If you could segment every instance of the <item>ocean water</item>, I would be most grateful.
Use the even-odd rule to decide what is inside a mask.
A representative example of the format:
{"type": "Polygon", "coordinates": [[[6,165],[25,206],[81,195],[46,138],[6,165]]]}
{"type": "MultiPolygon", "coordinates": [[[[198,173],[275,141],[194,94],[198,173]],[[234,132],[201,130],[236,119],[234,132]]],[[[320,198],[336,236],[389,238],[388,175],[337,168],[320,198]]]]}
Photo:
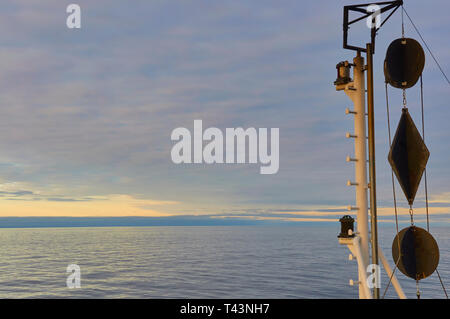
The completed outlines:
{"type": "MultiPolygon", "coordinates": [[[[357,298],[357,288],[348,285],[349,279],[357,279],[356,262],[348,260],[348,249],[337,242],[338,226],[313,226],[305,224],[301,226],[286,226],[140,227],[76,228],[42,228],[0,229],[0,298],[357,298]],[[67,289],[66,282],[68,264],[78,264],[81,269],[81,289],[67,289]]],[[[440,245],[441,255],[439,269],[442,279],[450,286],[450,244],[449,227],[436,227],[431,230],[440,245]]],[[[420,283],[422,298],[445,298],[438,276],[434,274],[420,283]]],[[[393,226],[381,226],[380,238],[384,253],[392,261],[390,249],[394,234],[393,226]]],[[[408,297],[415,298],[416,284],[399,272],[398,277],[408,297]]],[[[391,286],[385,298],[395,298],[395,292],[391,286]]],[[[382,293],[388,281],[385,274],[382,278],[382,293]]]]}

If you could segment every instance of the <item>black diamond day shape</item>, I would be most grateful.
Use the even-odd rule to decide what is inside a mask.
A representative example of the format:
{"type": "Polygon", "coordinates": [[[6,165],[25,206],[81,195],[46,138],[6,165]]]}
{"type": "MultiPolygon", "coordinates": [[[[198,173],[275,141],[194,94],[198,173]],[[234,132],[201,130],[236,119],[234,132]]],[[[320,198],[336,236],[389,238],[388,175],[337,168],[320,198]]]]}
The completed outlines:
{"type": "Polygon", "coordinates": [[[395,174],[410,205],[412,205],[430,154],[409,113],[407,108],[403,108],[401,117],[391,147],[388,157],[388,160],[395,174]]]}

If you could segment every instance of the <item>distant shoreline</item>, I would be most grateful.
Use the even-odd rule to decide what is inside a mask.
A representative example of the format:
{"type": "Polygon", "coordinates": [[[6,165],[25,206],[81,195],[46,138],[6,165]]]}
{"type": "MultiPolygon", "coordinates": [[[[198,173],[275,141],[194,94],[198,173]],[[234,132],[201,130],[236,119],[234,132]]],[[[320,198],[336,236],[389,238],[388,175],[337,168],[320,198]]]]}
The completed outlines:
{"type": "Polygon", "coordinates": [[[210,216],[171,216],[169,217],[0,217],[0,228],[41,228],[86,227],[143,227],[166,226],[246,226],[269,225],[284,225],[292,223],[281,221],[274,221],[256,220],[232,218],[213,218],[210,216]]]}
{"type": "MultiPolygon", "coordinates": [[[[55,217],[0,217],[0,229],[13,228],[63,228],[86,227],[145,227],[194,226],[284,226],[288,227],[295,226],[322,226],[339,228],[339,224],[334,218],[327,221],[307,221],[269,220],[265,220],[242,218],[219,218],[210,215],[200,216],[185,215],[183,216],[155,217],[55,217]]],[[[435,227],[450,227],[449,222],[435,222],[431,224],[435,227]]],[[[391,223],[379,223],[383,225],[391,226],[391,223]]]]}

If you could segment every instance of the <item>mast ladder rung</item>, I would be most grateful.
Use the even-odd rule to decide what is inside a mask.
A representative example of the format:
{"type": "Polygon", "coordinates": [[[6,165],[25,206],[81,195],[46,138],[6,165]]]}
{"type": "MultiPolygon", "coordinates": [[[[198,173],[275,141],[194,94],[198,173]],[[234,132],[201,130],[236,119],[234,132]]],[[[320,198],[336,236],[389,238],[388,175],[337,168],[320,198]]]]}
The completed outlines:
{"type": "Polygon", "coordinates": [[[351,180],[347,180],[347,186],[357,186],[358,184],[358,183],[350,181],[351,180]]]}

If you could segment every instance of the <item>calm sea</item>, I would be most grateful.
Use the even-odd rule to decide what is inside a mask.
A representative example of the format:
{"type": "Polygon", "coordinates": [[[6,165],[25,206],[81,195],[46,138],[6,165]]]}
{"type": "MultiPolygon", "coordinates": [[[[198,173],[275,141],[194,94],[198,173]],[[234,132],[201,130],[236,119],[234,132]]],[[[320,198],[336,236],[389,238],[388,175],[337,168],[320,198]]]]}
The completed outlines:
{"type": "MultiPolygon", "coordinates": [[[[7,298],[330,298],[357,298],[357,288],[349,286],[348,279],[357,279],[355,261],[348,261],[348,248],[338,245],[336,236],[339,229],[333,226],[305,226],[286,226],[142,227],[2,229],[0,229],[0,298],[7,298]],[[81,289],[68,289],[66,285],[66,268],[68,264],[78,264],[81,268],[81,289]]],[[[446,284],[450,286],[450,244],[449,227],[435,228],[431,229],[441,248],[440,274],[446,284]]],[[[436,274],[419,283],[423,298],[443,298],[444,294],[436,274]]],[[[380,230],[381,243],[386,256],[392,261],[390,247],[394,236],[393,227],[383,226],[380,230]]],[[[415,282],[399,273],[399,279],[408,297],[415,298],[415,282]]],[[[391,298],[396,295],[391,286],[386,296],[391,298]]],[[[382,280],[384,288],[388,280],[384,275],[382,280]]]]}

